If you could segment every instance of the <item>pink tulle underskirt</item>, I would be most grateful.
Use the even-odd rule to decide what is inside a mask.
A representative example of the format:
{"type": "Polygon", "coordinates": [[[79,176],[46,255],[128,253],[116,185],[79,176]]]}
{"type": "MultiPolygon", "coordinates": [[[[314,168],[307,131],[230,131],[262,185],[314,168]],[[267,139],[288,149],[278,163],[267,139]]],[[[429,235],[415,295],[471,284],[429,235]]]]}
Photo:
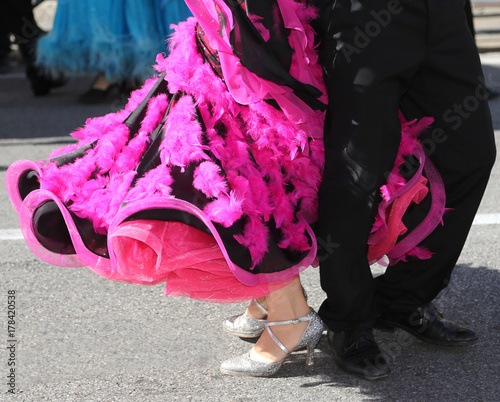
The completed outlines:
{"type": "MultiPolygon", "coordinates": [[[[120,275],[128,282],[139,284],[150,284],[166,282],[165,295],[188,297],[208,302],[227,303],[244,301],[265,296],[270,293],[269,284],[264,283],[254,286],[248,286],[242,283],[234,276],[213,236],[181,222],[146,220],[136,220],[121,223],[110,239],[117,261],[116,268],[120,275]]],[[[272,284],[272,290],[279,289],[295,279],[292,277],[272,284]]]]}

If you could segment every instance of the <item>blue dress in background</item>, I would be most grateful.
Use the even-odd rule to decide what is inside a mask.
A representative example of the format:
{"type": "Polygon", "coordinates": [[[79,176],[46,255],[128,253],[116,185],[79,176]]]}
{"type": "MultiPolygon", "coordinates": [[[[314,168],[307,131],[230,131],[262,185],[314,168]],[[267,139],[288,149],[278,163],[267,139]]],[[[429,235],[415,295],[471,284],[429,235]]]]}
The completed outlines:
{"type": "Polygon", "coordinates": [[[183,0],[59,0],[55,17],[53,28],[49,34],[40,40],[38,50],[38,63],[48,69],[69,72],[85,72],[104,73],[106,79],[117,82],[128,80],[142,80],[150,76],[153,72],[151,65],[155,63],[155,54],[167,51],[166,40],[171,31],[170,24],[175,24],[188,18],[191,14],[183,0]]]}

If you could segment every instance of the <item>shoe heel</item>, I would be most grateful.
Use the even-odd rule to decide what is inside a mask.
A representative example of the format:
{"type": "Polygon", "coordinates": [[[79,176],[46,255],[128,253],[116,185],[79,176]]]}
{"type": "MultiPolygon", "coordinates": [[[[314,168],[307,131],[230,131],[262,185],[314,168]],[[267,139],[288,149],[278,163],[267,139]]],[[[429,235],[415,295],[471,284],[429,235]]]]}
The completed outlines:
{"type": "Polygon", "coordinates": [[[314,351],[315,347],[313,347],[307,346],[307,351],[306,366],[309,367],[313,366],[315,364],[314,355],[314,351]]]}
{"type": "Polygon", "coordinates": [[[274,375],[281,367],[285,359],[293,352],[297,350],[307,348],[306,366],[312,366],[314,363],[314,350],[320,339],[324,330],[324,326],[321,320],[315,311],[312,308],[307,315],[292,320],[268,322],[266,328],[269,335],[274,341],[283,351],[286,355],[281,361],[274,363],[265,363],[250,359],[248,352],[243,356],[227,360],[221,364],[221,369],[222,373],[232,375],[263,377],[274,375]],[[293,350],[289,351],[273,333],[270,327],[278,325],[298,324],[302,322],[309,322],[309,323],[297,345],[293,350]]]}
{"type": "Polygon", "coordinates": [[[312,319],[302,338],[304,342],[307,349],[306,366],[312,366],[315,364],[314,357],[315,350],[323,334],[324,329],[324,325],[317,313],[312,310],[310,314],[312,315],[312,319]]]}

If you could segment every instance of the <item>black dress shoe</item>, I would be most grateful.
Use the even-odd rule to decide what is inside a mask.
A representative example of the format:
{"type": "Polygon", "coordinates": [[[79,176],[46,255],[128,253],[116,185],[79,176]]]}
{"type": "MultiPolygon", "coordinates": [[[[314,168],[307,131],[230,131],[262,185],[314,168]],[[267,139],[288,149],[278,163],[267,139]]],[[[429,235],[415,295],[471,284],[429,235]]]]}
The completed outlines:
{"type": "Polygon", "coordinates": [[[10,72],[12,70],[9,64],[6,60],[1,60],[0,63],[0,74],[6,74],[10,72]]]}
{"type": "Polygon", "coordinates": [[[375,328],[383,330],[392,330],[396,327],[400,328],[414,335],[418,338],[426,342],[438,345],[447,346],[464,346],[474,344],[478,339],[477,335],[472,330],[461,327],[454,323],[445,319],[441,315],[432,304],[427,304],[418,308],[413,313],[400,313],[388,315],[383,314],[376,323],[375,328]]]}
{"type": "Polygon", "coordinates": [[[117,84],[111,84],[108,88],[104,90],[93,88],[91,88],[86,92],[79,96],[78,101],[82,104],[99,104],[107,102],[113,99],[118,97],[120,93],[119,88],[117,84]]]}
{"type": "Polygon", "coordinates": [[[56,76],[52,75],[47,72],[42,68],[33,65],[29,65],[26,70],[26,74],[30,82],[32,91],[35,96],[44,96],[48,94],[52,88],[60,87],[66,84],[68,80],[66,76],[61,73],[56,76]]]}
{"type": "Polygon", "coordinates": [[[339,368],[346,372],[368,380],[375,380],[387,377],[390,373],[390,369],[387,361],[382,354],[374,338],[371,328],[358,328],[353,330],[335,333],[329,330],[327,332],[328,341],[334,352],[335,360],[339,368]]]}

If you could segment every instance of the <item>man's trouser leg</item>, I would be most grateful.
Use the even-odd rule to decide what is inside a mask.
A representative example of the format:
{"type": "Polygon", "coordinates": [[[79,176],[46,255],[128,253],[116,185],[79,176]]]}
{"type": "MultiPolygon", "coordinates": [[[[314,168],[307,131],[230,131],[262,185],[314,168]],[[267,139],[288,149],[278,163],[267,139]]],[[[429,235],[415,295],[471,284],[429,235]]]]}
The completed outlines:
{"type": "MultiPolygon", "coordinates": [[[[433,9],[428,7],[429,2],[406,0],[397,3],[377,0],[365,1],[337,0],[331,15],[329,29],[322,46],[321,53],[330,100],[330,105],[325,126],[325,143],[326,163],[323,184],[320,191],[319,230],[319,242],[329,246],[320,252],[322,286],[328,296],[319,312],[331,330],[338,331],[372,321],[374,317],[373,304],[375,285],[367,261],[367,241],[380,198],[379,189],[393,165],[399,144],[401,127],[397,115],[401,100],[405,100],[408,92],[414,88],[414,80],[422,71],[421,66],[428,56],[429,34],[429,23],[433,9]]],[[[420,117],[440,113],[432,108],[422,109],[420,117]]],[[[407,287],[419,286],[408,278],[407,287]]],[[[463,28],[466,28],[462,5],[463,28]]],[[[391,288],[391,284],[385,283],[386,288],[391,288]]],[[[405,282],[402,275],[399,282],[405,282]]],[[[491,166],[491,156],[487,162],[491,166]]],[[[326,11],[321,10],[323,18],[326,11]]]]}
{"type": "MultiPolygon", "coordinates": [[[[384,311],[407,312],[434,299],[448,283],[453,269],[458,259],[484,192],[495,157],[494,137],[487,100],[488,94],[474,40],[466,24],[462,22],[460,3],[451,0],[429,1],[428,46],[426,56],[409,89],[400,101],[401,109],[408,119],[430,116],[436,120],[431,129],[422,136],[423,146],[428,158],[435,164],[443,179],[446,193],[446,207],[451,209],[445,214],[443,221],[421,245],[435,254],[428,260],[409,259],[388,268],[385,274],[376,279],[376,304],[384,311]]],[[[422,219],[426,209],[419,206],[407,212],[406,220],[410,228],[422,219]]]]}

